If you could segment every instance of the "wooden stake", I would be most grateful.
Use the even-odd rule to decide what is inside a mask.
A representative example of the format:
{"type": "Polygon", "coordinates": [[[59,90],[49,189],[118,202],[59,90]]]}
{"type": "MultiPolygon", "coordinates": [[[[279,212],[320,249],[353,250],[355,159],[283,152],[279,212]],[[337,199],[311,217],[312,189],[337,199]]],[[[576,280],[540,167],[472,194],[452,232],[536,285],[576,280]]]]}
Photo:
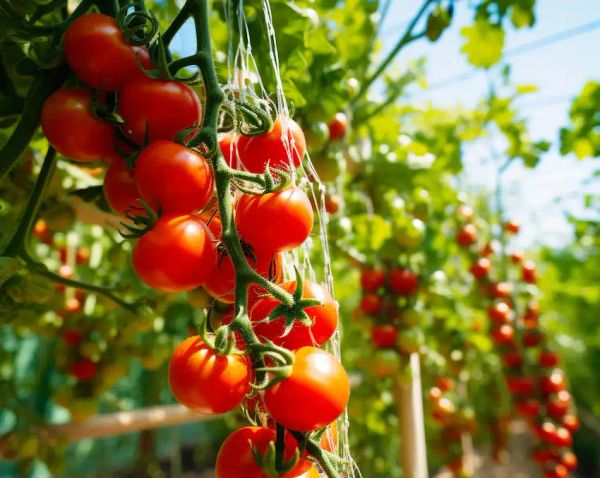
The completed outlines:
{"type": "Polygon", "coordinates": [[[414,352],[409,358],[409,375],[400,377],[397,383],[397,395],[399,419],[401,465],[403,470],[403,478],[428,478],[428,473],[423,412],[419,354],[414,352]]]}

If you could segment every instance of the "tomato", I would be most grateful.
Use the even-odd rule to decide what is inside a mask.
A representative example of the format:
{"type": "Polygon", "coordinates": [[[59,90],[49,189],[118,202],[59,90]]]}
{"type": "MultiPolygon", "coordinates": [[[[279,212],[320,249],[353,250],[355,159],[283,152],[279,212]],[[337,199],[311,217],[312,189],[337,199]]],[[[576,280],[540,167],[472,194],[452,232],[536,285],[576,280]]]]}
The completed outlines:
{"type": "Polygon", "coordinates": [[[168,372],[169,385],[175,398],[186,407],[203,414],[217,414],[229,411],[238,406],[250,389],[250,381],[252,377],[251,367],[246,357],[242,355],[219,355],[204,343],[199,336],[192,336],[181,342],[174,351],[169,363],[168,372]]]}
{"type": "Polygon", "coordinates": [[[492,328],[490,332],[493,340],[496,344],[503,344],[512,342],[514,335],[514,328],[508,324],[504,324],[497,327],[492,328]]]}
{"type": "Polygon", "coordinates": [[[274,121],[272,129],[268,132],[257,136],[241,136],[238,140],[238,153],[241,161],[246,170],[255,173],[263,173],[267,165],[272,169],[282,169],[287,170],[299,167],[306,151],[306,144],[304,135],[299,125],[293,120],[288,118],[285,122],[288,130],[286,136],[283,130],[282,119],[278,118],[274,121]],[[283,140],[287,136],[287,146],[283,140]]]}
{"type": "Polygon", "coordinates": [[[61,333],[61,337],[66,344],[73,347],[79,344],[82,340],[84,335],[81,331],[73,329],[66,329],[61,333]]]}
{"type": "Polygon", "coordinates": [[[536,347],[542,343],[545,339],[545,334],[537,329],[532,330],[524,331],[522,335],[522,342],[525,347],[536,347]]]}
{"type": "Polygon", "coordinates": [[[475,263],[471,265],[470,270],[471,274],[477,279],[482,279],[487,276],[490,270],[492,265],[490,260],[486,256],[478,259],[475,263]]]}
{"type": "Polygon", "coordinates": [[[456,412],[456,407],[454,403],[449,398],[443,397],[433,403],[433,417],[437,420],[441,422],[447,421],[448,417],[456,412]]]}
{"type": "Polygon", "coordinates": [[[92,361],[88,359],[84,359],[79,361],[73,362],[69,368],[69,374],[74,377],[81,381],[87,381],[91,380],[95,377],[97,369],[97,365],[92,361]]]}
{"type": "Polygon", "coordinates": [[[574,433],[579,429],[580,425],[579,420],[577,416],[572,414],[566,414],[562,419],[562,426],[568,430],[572,433],[574,433]]]}
{"type": "Polygon", "coordinates": [[[389,349],[377,349],[373,355],[371,360],[368,364],[368,370],[374,377],[379,378],[393,377],[399,374],[401,366],[399,354],[395,350],[389,349]]]}
{"type": "Polygon", "coordinates": [[[490,288],[490,295],[494,298],[508,298],[512,291],[512,287],[509,283],[505,282],[499,282],[497,283],[493,283],[490,288]]]}
{"type": "Polygon", "coordinates": [[[424,333],[421,328],[417,327],[412,327],[401,330],[398,334],[397,343],[399,351],[407,355],[419,352],[421,348],[425,341],[424,333]]]}
{"type": "Polygon", "coordinates": [[[124,121],[123,130],[128,137],[138,144],[143,144],[147,131],[149,143],[159,140],[173,140],[178,132],[201,124],[202,112],[202,107],[198,97],[192,88],[180,81],[154,79],[147,77],[142,77],[129,82],[122,91],[119,102],[119,111],[124,121]]]}
{"type": "Polygon", "coordinates": [[[561,464],[557,464],[553,462],[550,466],[544,470],[544,478],[568,478],[569,473],[566,467],[561,464]]]}
{"type": "Polygon", "coordinates": [[[227,164],[232,168],[241,169],[239,166],[239,160],[237,152],[237,138],[234,132],[227,132],[219,134],[219,144],[221,152],[227,164]]]}
{"type": "Polygon", "coordinates": [[[435,382],[436,386],[443,392],[449,392],[455,389],[455,383],[453,379],[449,377],[436,377],[435,382]]]}
{"type": "MultiPolygon", "coordinates": [[[[256,463],[253,449],[263,455],[267,452],[270,443],[276,441],[276,433],[274,429],[262,427],[244,427],[233,432],[222,444],[216,459],[216,478],[270,478],[256,463]]],[[[280,478],[305,477],[304,473],[313,468],[309,461],[302,457],[294,468],[290,472],[283,474],[280,478]]],[[[298,451],[298,443],[291,434],[285,433],[284,461],[291,460],[298,451]]]]}
{"type": "Polygon", "coordinates": [[[242,194],[236,202],[235,223],[241,237],[259,249],[270,251],[285,251],[293,249],[300,245],[308,238],[313,226],[313,210],[308,197],[305,192],[295,186],[291,186],[282,190],[261,195],[254,195],[242,194]]]}
{"type": "Polygon", "coordinates": [[[342,169],[340,163],[344,160],[331,154],[326,154],[326,152],[320,152],[322,153],[311,155],[311,163],[318,176],[318,179],[322,182],[333,182],[341,173],[342,169]]]}
{"type": "MultiPolygon", "coordinates": [[[[270,295],[257,301],[250,311],[250,318],[253,323],[253,327],[257,336],[266,338],[283,347],[293,349],[311,345],[318,346],[326,342],[336,330],[338,322],[338,312],[337,304],[325,287],[310,281],[304,280],[302,298],[314,298],[321,301],[322,305],[311,306],[304,309],[311,321],[311,325],[307,326],[299,322],[295,322],[288,334],[283,336],[285,329],[285,322],[283,317],[276,318],[275,320],[265,321],[271,312],[280,302],[270,295]]],[[[296,290],[296,280],[281,284],[282,288],[291,293],[296,290]]]]}
{"type": "Polygon", "coordinates": [[[504,227],[506,232],[513,234],[517,234],[518,233],[520,229],[520,225],[519,221],[515,220],[510,220],[506,222],[504,227]]]}
{"type": "Polygon", "coordinates": [[[566,385],[564,379],[564,374],[562,370],[558,369],[555,369],[548,375],[539,378],[539,384],[542,391],[547,394],[557,393],[561,391],[566,389],[566,385]]]}
{"type": "Polygon", "coordinates": [[[517,394],[521,394],[525,395],[533,393],[535,389],[535,381],[532,377],[526,376],[507,376],[506,379],[508,388],[512,393],[517,394]]]}
{"type": "Polygon", "coordinates": [[[397,338],[397,331],[395,326],[390,324],[381,324],[373,326],[371,333],[371,339],[373,343],[376,348],[392,348],[395,346],[397,338]]]}
{"type": "Polygon", "coordinates": [[[114,161],[108,169],[105,175],[103,189],[105,198],[109,206],[115,211],[123,215],[127,209],[133,209],[142,213],[143,209],[137,200],[140,196],[134,178],[133,173],[127,166],[124,160],[119,158],[114,161]]]}
{"type": "Polygon", "coordinates": [[[43,132],[49,142],[60,154],[76,161],[87,162],[99,160],[114,155],[114,145],[115,131],[111,125],[96,118],[91,110],[91,94],[85,91],[71,88],[62,88],[53,93],[46,101],[43,106],[40,120],[43,132]]]}
{"type": "Polygon", "coordinates": [[[575,471],[578,465],[578,460],[576,456],[573,452],[569,451],[565,452],[563,452],[560,456],[560,460],[562,465],[569,471],[575,471]]]}
{"type": "Polygon", "coordinates": [[[332,215],[338,212],[340,205],[340,198],[338,195],[326,193],[324,203],[325,209],[328,214],[332,215]]]}
{"type": "Polygon", "coordinates": [[[498,302],[488,307],[487,313],[491,321],[500,324],[509,323],[511,318],[511,309],[509,305],[505,302],[498,302]]]}
{"type": "Polygon", "coordinates": [[[526,399],[517,400],[515,403],[515,407],[518,412],[523,416],[527,418],[531,418],[537,416],[541,410],[541,406],[538,400],[526,398],[526,399]]]}
{"type": "Polygon", "coordinates": [[[313,152],[317,152],[323,149],[326,145],[330,134],[329,129],[326,123],[319,121],[310,124],[309,129],[305,133],[305,137],[307,146],[309,150],[313,152]]]}
{"type": "Polygon", "coordinates": [[[366,268],[361,271],[360,280],[363,291],[368,292],[373,292],[384,285],[385,279],[385,274],[383,271],[373,268],[366,268]]]}
{"type": "Polygon", "coordinates": [[[333,120],[329,123],[329,137],[331,141],[336,141],[342,138],[346,133],[348,126],[348,120],[345,114],[341,112],[335,113],[335,115],[333,120]]]}
{"type": "Polygon", "coordinates": [[[521,271],[522,273],[522,281],[529,283],[534,283],[537,281],[536,268],[535,263],[530,260],[523,262],[521,271]]]}
{"type": "Polygon", "coordinates": [[[493,243],[489,242],[485,244],[485,246],[480,250],[480,255],[484,257],[488,257],[494,253],[495,249],[493,243]]]}
{"type": "Polygon", "coordinates": [[[360,305],[360,309],[366,314],[376,316],[380,315],[383,309],[383,301],[381,297],[375,294],[366,294],[361,298],[360,305]]]}
{"type": "Polygon", "coordinates": [[[391,271],[389,278],[389,287],[393,293],[404,296],[408,296],[416,294],[419,284],[419,276],[414,272],[408,269],[400,268],[396,268],[391,271]]]}
{"type": "Polygon", "coordinates": [[[512,262],[516,264],[517,264],[521,263],[524,257],[524,252],[522,251],[516,251],[512,253],[510,257],[512,262]]]}
{"type": "Polygon", "coordinates": [[[571,399],[570,394],[566,390],[562,390],[555,395],[551,396],[546,404],[546,409],[549,415],[556,420],[560,421],[563,416],[567,414],[571,404],[571,399]]]}
{"type": "Polygon", "coordinates": [[[506,351],[502,353],[501,357],[503,362],[506,367],[511,368],[520,368],[523,364],[523,356],[520,351],[516,350],[506,351]]]}
{"type": "Polygon", "coordinates": [[[295,356],[290,375],[286,378],[265,390],[264,395],[265,406],[275,421],[288,428],[297,431],[306,432],[319,429],[331,423],[340,416],[348,403],[350,392],[349,382],[347,374],[343,367],[334,356],[324,350],[313,347],[303,347],[295,351],[295,356]]]}
{"type": "Polygon", "coordinates": [[[210,165],[202,156],[190,149],[178,143],[163,140],[154,142],[142,150],[136,162],[134,173],[135,182],[142,198],[152,207],[165,213],[189,213],[201,210],[206,205],[212,194],[214,187],[214,180],[210,165]]]}
{"type": "Polygon", "coordinates": [[[543,464],[548,461],[552,459],[553,455],[551,451],[548,449],[544,447],[536,447],[532,453],[532,459],[537,462],[541,464],[543,464]]]}
{"type": "Polygon", "coordinates": [[[570,447],[572,444],[572,436],[569,430],[563,427],[558,427],[554,435],[553,439],[553,443],[558,447],[570,447]]]}
{"type": "Polygon", "coordinates": [[[318,470],[315,466],[311,466],[309,470],[304,474],[300,475],[299,478],[320,478],[320,474],[318,470]]]}
{"type": "Polygon", "coordinates": [[[65,56],[70,67],[82,81],[95,88],[109,91],[122,89],[126,83],[137,77],[144,75],[138,64],[138,59],[147,70],[152,67],[146,47],[138,47],[128,44],[120,29],[116,20],[106,15],[93,13],[88,13],[78,18],[70,25],[65,34],[64,41],[65,56]]]}
{"type": "Polygon", "coordinates": [[[545,421],[539,425],[536,431],[540,439],[544,442],[548,443],[552,443],[556,434],[557,429],[555,425],[550,421],[545,421]]]}
{"type": "Polygon", "coordinates": [[[463,220],[468,221],[472,220],[474,216],[474,212],[473,210],[470,206],[464,205],[460,205],[457,209],[457,213],[459,217],[463,220]]]}
{"type": "MultiPolygon", "coordinates": [[[[226,253],[224,256],[218,258],[204,284],[204,289],[214,298],[222,302],[229,303],[233,303],[235,299],[235,272],[232,261],[226,253]]],[[[246,256],[249,265],[260,274],[272,281],[277,283],[281,282],[283,276],[282,259],[281,254],[276,254],[261,250],[255,250],[246,256]]],[[[248,290],[249,294],[249,298],[257,295],[260,291],[257,285],[251,284],[248,290]]]]}
{"type": "Polygon", "coordinates": [[[72,298],[68,298],[65,302],[65,312],[68,313],[73,314],[82,310],[82,304],[81,302],[78,298],[74,297],[70,297],[72,298]]]}
{"type": "Polygon", "coordinates": [[[457,243],[461,246],[466,247],[470,246],[476,242],[477,238],[477,228],[472,224],[465,224],[458,232],[456,238],[457,243]]]}
{"type": "Polygon", "coordinates": [[[429,397],[431,401],[437,401],[442,398],[443,393],[441,389],[437,387],[433,387],[429,389],[428,394],[429,397]]]}
{"type": "Polygon", "coordinates": [[[150,231],[146,232],[136,243],[132,252],[132,261],[133,267],[138,276],[149,286],[164,292],[181,292],[188,291],[200,286],[209,275],[216,261],[216,253],[212,235],[203,221],[195,215],[181,215],[168,214],[160,217],[150,231]]]}

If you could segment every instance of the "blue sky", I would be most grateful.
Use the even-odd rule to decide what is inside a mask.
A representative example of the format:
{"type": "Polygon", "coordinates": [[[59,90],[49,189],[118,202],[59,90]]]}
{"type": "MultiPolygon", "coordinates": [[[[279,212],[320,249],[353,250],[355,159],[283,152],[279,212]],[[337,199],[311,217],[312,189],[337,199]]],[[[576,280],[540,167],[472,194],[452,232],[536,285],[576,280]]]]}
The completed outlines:
{"type": "MultiPolygon", "coordinates": [[[[516,83],[537,84],[539,91],[520,99],[521,115],[528,119],[533,139],[550,139],[554,146],[534,171],[528,170],[514,163],[505,175],[505,187],[504,204],[511,217],[521,220],[524,225],[521,244],[525,246],[541,243],[557,246],[567,242],[573,232],[564,217],[564,210],[583,214],[582,197],[585,192],[600,192],[600,180],[590,184],[593,171],[600,167],[597,160],[580,161],[573,157],[560,157],[556,147],[559,128],[568,123],[568,110],[571,100],[588,80],[600,80],[600,27],[592,31],[546,47],[508,59],[512,69],[512,80],[516,83]]],[[[427,58],[428,83],[433,84],[473,70],[460,52],[461,42],[460,27],[469,24],[473,18],[464,0],[458,6],[454,25],[436,45],[422,40],[407,47],[398,59],[400,66],[419,57],[427,58]]],[[[531,29],[509,30],[505,47],[509,50],[547,36],[600,19],[600,2],[596,0],[572,0],[568,2],[552,0],[538,0],[536,25],[531,29]]],[[[414,91],[413,101],[434,103],[443,106],[450,106],[459,103],[469,107],[475,104],[486,94],[489,78],[484,71],[455,84],[430,91],[414,91]]],[[[461,181],[467,191],[482,188],[493,189],[496,165],[485,160],[488,150],[475,146],[466,150],[466,172],[461,181]]],[[[382,27],[382,40],[385,47],[391,47],[405,28],[408,21],[421,4],[421,0],[393,0],[382,27]]]]}

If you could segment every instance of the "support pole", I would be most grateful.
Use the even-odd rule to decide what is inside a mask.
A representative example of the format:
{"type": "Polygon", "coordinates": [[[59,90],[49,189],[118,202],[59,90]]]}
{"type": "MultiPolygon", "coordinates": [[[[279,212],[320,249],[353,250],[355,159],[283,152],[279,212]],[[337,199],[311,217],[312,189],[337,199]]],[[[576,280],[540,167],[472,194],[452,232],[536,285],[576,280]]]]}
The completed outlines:
{"type": "Polygon", "coordinates": [[[403,470],[403,478],[428,478],[428,472],[424,424],[419,353],[414,353],[409,356],[408,374],[400,377],[397,383],[397,396],[399,420],[401,465],[403,470]]]}

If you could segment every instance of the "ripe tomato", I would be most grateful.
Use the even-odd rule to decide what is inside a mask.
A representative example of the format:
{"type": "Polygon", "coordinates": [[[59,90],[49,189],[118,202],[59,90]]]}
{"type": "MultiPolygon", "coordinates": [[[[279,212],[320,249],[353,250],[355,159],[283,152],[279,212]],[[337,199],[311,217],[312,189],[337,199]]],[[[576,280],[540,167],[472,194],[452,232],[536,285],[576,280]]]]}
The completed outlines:
{"type": "Polygon", "coordinates": [[[287,148],[283,141],[284,135],[281,117],[274,121],[272,130],[259,136],[241,136],[238,140],[238,153],[241,161],[246,170],[255,173],[263,173],[268,164],[271,169],[282,169],[289,170],[292,166],[298,169],[306,151],[306,144],[304,134],[298,124],[293,119],[287,119],[287,148]]]}
{"type": "Polygon", "coordinates": [[[199,212],[199,217],[206,223],[214,237],[220,240],[222,233],[222,224],[220,216],[218,210],[213,209],[209,208],[205,208],[200,214],[199,212]]]}
{"type": "Polygon", "coordinates": [[[328,214],[332,215],[338,212],[340,205],[340,198],[338,195],[327,193],[325,197],[324,206],[325,204],[325,209],[328,214]]]}
{"type": "Polygon", "coordinates": [[[490,290],[490,295],[494,298],[508,298],[512,292],[512,288],[510,284],[506,282],[499,282],[491,285],[490,290]]]}
{"type": "Polygon", "coordinates": [[[477,279],[481,279],[487,276],[490,270],[492,265],[490,260],[486,256],[478,259],[475,263],[471,265],[470,270],[471,274],[477,279]]]}
{"type": "Polygon", "coordinates": [[[252,195],[242,194],[236,203],[235,223],[241,237],[259,249],[271,251],[285,251],[293,249],[300,245],[308,238],[313,226],[313,210],[308,197],[301,189],[295,186],[291,186],[279,191],[262,195],[252,195]]]}
{"type": "Polygon", "coordinates": [[[108,169],[105,175],[103,189],[105,198],[110,207],[115,211],[123,215],[126,210],[130,208],[142,211],[141,205],[137,201],[140,195],[133,176],[133,172],[129,170],[124,160],[119,158],[114,161],[108,169]]]}
{"type": "Polygon", "coordinates": [[[376,316],[380,315],[383,309],[383,301],[381,297],[375,294],[365,294],[361,299],[360,304],[360,308],[364,313],[369,315],[376,316]]]}
{"type": "MultiPolygon", "coordinates": [[[[216,478],[270,478],[257,464],[254,456],[253,449],[264,455],[267,451],[270,443],[276,441],[276,431],[270,428],[260,427],[244,427],[233,432],[222,444],[216,459],[216,478]]],[[[313,465],[303,456],[290,472],[283,474],[280,478],[302,477],[313,465]]],[[[285,433],[285,440],[284,461],[291,460],[298,450],[298,443],[291,434],[285,433]]]]}
{"type": "Polygon", "coordinates": [[[136,162],[134,174],[136,184],[142,198],[152,207],[158,211],[159,207],[163,213],[189,213],[201,210],[207,203],[214,189],[214,183],[212,171],[208,162],[196,152],[178,143],[163,140],[154,142],[142,150],[136,162]]]}
{"type": "Polygon", "coordinates": [[[329,124],[329,137],[331,141],[336,141],[340,139],[345,135],[348,125],[348,120],[345,114],[341,112],[336,113],[334,118],[329,124]]]}
{"type": "Polygon", "coordinates": [[[360,281],[363,291],[368,292],[373,292],[384,285],[385,279],[385,274],[383,271],[373,268],[366,268],[361,271],[360,281]]]}
{"type": "MultiPolygon", "coordinates": [[[[205,281],[204,288],[212,297],[222,302],[229,303],[233,303],[235,299],[235,272],[232,261],[228,255],[217,258],[217,260],[205,281]]],[[[277,283],[281,282],[283,276],[282,259],[282,255],[260,250],[255,250],[246,257],[249,265],[260,274],[272,281],[277,283]]],[[[252,284],[249,288],[249,299],[256,296],[261,291],[256,285],[252,284]]]]}
{"type": "Polygon", "coordinates": [[[66,329],[61,333],[61,337],[66,344],[73,347],[79,344],[82,340],[84,335],[81,331],[73,329],[66,329]]]}
{"type": "Polygon", "coordinates": [[[512,350],[510,351],[506,351],[502,353],[501,357],[503,362],[506,367],[511,368],[520,368],[523,364],[523,355],[517,350],[512,350]]]}
{"type": "Polygon", "coordinates": [[[566,389],[566,385],[564,379],[564,374],[562,370],[558,369],[554,369],[550,374],[539,378],[539,383],[540,387],[543,393],[548,394],[557,393],[561,391],[566,389]]]}
{"type": "Polygon", "coordinates": [[[492,328],[490,332],[493,340],[496,344],[504,344],[512,342],[514,335],[514,328],[508,324],[504,324],[497,327],[492,328]]]}
{"type": "Polygon", "coordinates": [[[556,464],[555,462],[551,462],[549,466],[545,466],[544,471],[544,478],[568,478],[569,474],[568,469],[564,465],[560,464],[556,464]]]}
{"type": "Polygon", "coordinates": [[[169,386],[175,398],[186,407],[203,414],[215,414],[224,413],[231,410],[239,405],[246,394],[250,391],[251,367],[246,357],[242,355],[219,355],[204,343],[199,336],[192,336],[181,342],[174,351],[169,363],[168,372],[169,386]]]}
{"type": "Polygon", "coordinates": [[[389,286],[392,292],[399,295],[406,296],[414,295],[417,292],[419,284],[419,276],[414,272],[408,269],[402,268],[393,268],[389,277],[389,286]]]}
{"type": "Polygon", "coordinates": [[[343,367],[334,356],[324,350],[313,347],[302,347],[296,351],[291,373],[287,378],[266,389],[264,396],[265,405],[274,420],[287,428],[298,431],[306,432],[323,428],[339,417],[348,403],[350,392],[349,382],[347,374],[343,367]]]}
{"type": "Polygon", "coordinates": [[[491,321],[500,324],[509,323],[511,318],[511,308],[507,303],[503,302],[498,302],[488,307],[487,313],[491,321]]]}
{"type": "Polygon", "coordinates": [[[449,392],[455,389],[455,383],[453,379],[449,377],[445,377],[441,376],[435,379],[435,383],[437,387],[438,388],[443,392],[449,392]]]}
{"type": "Polygon", "coordinates": [[[239,166],[239,160],[237,152],[237,139],[234,132],[227,132],[219,134],[219,144],[221,152],[227,164],[232,168],[241,169],[239,166]]]}
{"type": "Polygon", "coordinates": [[[557,429],[555,425],[550,421],[545,421],[539,425],[536,430],[537,434],[542,441],[546,443],[554,443],[554,438],[556,434],[557,429]]]}
{"type": "Polygon", "coordinates": [[[78,18],[70,25],[65,34],[64,41],[65,56],[70,67],[82,81],[95,88],[106,91],[119,90],[135,77],[144,76],[138,64],[138,59],[144,67],[148,69],[152,67],[146,47],[129,46],[123,35],[116,20],[106,15],[93,13],[88,13],[78,18]]]}
{"type": "Polygon", "coordinates": [[[488,257],[494,253],[495,251],[493,243],[489,242],[485,244],[485,246],[480,250],[480,255],[487,258],[488,257]]]}
{"type": "MultiPolygon", "coordinates": [[[[338,323],[338,312],[336,303],[329,293],[326,288],[316,283],[305,280],[303,284],[303,298],[314,298],[320,300],[323,305],[310,306],[304,309],[313,324],[308,326],[296,321],[287,336],[282,336],[285,330],[285,322],[283,317],[276,318],[275,320],[265,321],[271,312],[280,302],[270,295],[258,300],[250,311],[250,315],[255,333],[260,337],[264,337],[272,341],[276,344],[292,350],[308,345],[319,346],[326,342],[334,333],[338,323]]],[[[296,290],[296,280],[281,284],[281,287],[291,293],[296,290]]]]}
{"type": "Polygon", "coordinates": [[[112,157],[114,153],[113,143],[115,136],[114,128],[109,124],[97,119],[91,111],[91,96],[89,92],[71,88],[62,88],[53,93],[46,101],[42,109],[41,122],[42,129],[50,144],[61,154],[71,159],[82,162],[87,162],[99,160],[105,157],[112,157]]]}
{"type": "Polygon", "coordinates": [[[188,291],[200,286],[209,275],[216,261],[216,253],[212,235],[203,221],[195,215],[180,215],[168,214],[160,217],[151,230],[145,233],[136,243],[132,252],[132,261],[133,267],[138,276],[149,286],[164,292],[181,292],[188,291]]]}
{"type": "Polygon", "coordinates": [[[121,94],[119,104],[119,110],[124,122],[123,131],[129,138],[138,144],[143,144],[147,129],[149,143],[159,140],[173,140],[178,132],[187,128],[200,125],[202,116],[202,107],[198,97],[192,88],[180,81],[154,79],[147,77],[141,77],[127,83],[121,94]]]}
{"type": "Polygon", "coordinates": [[[373,326],[371,333],[371,339],[373,343],[376,348],[391,348],[396,345],[397,335],[397,330],[395,326],[390,324],[381,324],[373,326]]]}
{"type": "Polygon", "coordinates": [[[520,229],[520,225],[519,221],[515,220],[510,220],[505,223],[505,231],[512,234],[516,234],[518,233],[520,229]]]}
{"type": "Polygon", "coordinates": [[[81,381],[87,381],[91,380],[95,377],[97,369],[97,365],[89,359],[84,359],[72,363],[69,368],[69,374],[74,377],[81,381]]]}
{"type": "Polygon", "coordinates": [[[572,436],[570,431],[563,427],[558,427],[553,437],[552,443],[558,447],[570,447],[572,444],[572,436]]]}
{"type": "Polygon", "coordinates": [[[538,400],[527,398],[516,400],[515,405],[516,410],[523,416],[527,418],[532,418],[537,416],[541,410],[541,406],[538,400]]]}
{"type": "Polygon", "coordinates": [[[563,390],[554,395],[550,396],[546,404],[546,409],[549,415],[556,420],[560,421],[568,412],[571,402],[571,398],[569,392],[563,390]]]}
{"type": "Polygon", "coordinates": [[[442,398],[443,393],[441,389],[437,387],[433,387],[429,389],[428,394],[429,397],[431,401],[435,402],[442,398]]]}
{"type": "Polygon", "coordinates": [[[579,429],[580,425],[579,420],[577,416],[573,414],[566,414],[562,419],[562,426],[568,430],[573,434],[574,433],[579,429]]]}
{"type": "Polygon", "coordinates": [[[533,330],[524,331],[522,335],[522,342],[525,347],[536,347],[544,341],[545,337],[544,333],[537,329],[531,329],[533,330]]]}
{"type": "Polygon", "coordinates": [[[560,458],[561,464],[569,471],[575,471],[578,465],[578,460],[576,456],[573,452],[569,451],[568,451],[561,453],[560,458]]]}
{"type": "Polygon", "coordinates": [[[522,251],[516,251],[512,253],[510,257],[512,262],[516,264],[517,264],[521,263],[524,257],[524,252],[522,251]]]}
{"type": "Polygon", "coordinates": [[[458,232],[456,238],[457,243],[462,247],[466,247],[470,246],[476,242],[477,238],[477,230],[474,224],[465,224],[458,232]]]}
{"type": "Polygon", "coordinates": [[[537,281],[536,268],[535,263],[530,260],[526,260],[522,265],[522,281],[529,283],[534,283],[537,281]]]}
{"type": "Polygon", "coordinates": [[[525,395],[533,393],[535,390],[535,381],[532,377],[526,376],[508,376],[506,379],[508,388],[512,393],[517,394],[521,394],[525,395]]]}

